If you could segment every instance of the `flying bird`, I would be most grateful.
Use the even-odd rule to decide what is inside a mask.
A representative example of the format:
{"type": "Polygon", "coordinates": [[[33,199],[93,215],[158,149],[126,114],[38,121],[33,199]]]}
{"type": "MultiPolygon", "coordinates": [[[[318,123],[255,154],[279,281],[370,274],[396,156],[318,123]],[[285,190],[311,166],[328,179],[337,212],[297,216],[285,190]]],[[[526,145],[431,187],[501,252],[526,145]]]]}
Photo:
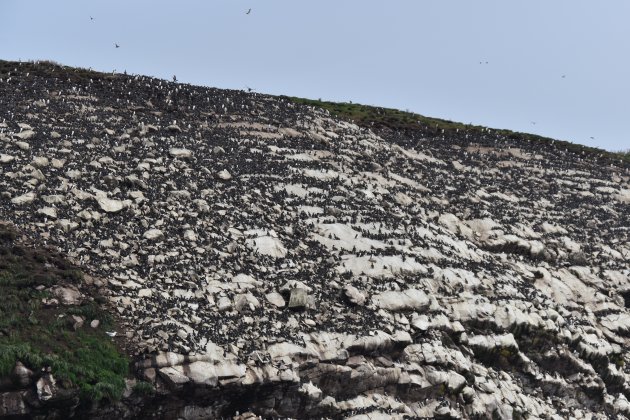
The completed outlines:
{"type": "Polygon", "coordinates": [[[560,76],[564,79],[565,77],[566,79],[566,75],[565,75],[560,76]]]}
{"type": "Polygon", "coordinates": [[[92,21],[95,19],[91,16],[90,15],[90,20],[92,21]]]}
{"type": "Polygon", "coordinates": [[[246,86],[246,88],[248,92],[252,92],[253,90],[254,89],[248,86],[246,86]]]}
{"type": "Polygon", "coordinates": [[[116,42],[115,44],[115,48],[119,48],[120,47],[116,42]]]}
{"type": "Polygon", "coordinates": [[[246,13],[248,16],[250,14],[252,9],[251,8],[249,9],[248,10],[246,13]]]}

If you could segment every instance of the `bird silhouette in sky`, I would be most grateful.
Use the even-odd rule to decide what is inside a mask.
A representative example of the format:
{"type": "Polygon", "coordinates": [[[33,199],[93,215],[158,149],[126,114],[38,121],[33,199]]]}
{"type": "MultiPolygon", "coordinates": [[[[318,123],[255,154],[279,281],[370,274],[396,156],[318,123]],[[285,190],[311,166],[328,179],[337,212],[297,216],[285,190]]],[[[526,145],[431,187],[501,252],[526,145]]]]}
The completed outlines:
{"type": "Polygon", "coordinates": [[[119,48],[120,47],[116,42],[115,44],[115,48],[119,48]]]}
{"type": "Polygon", "coordinates": [[[92,21],[95,19],[91,16],[90,15],[90,20],[92,21]]]}
{"type": "Polygon", "coordinates": [[[566,75],[565,75],[560,76],[564,79],[565,77],[566,79],[566,75]]]}
{"type": "Polygon", "coordinates": [[[246,13],[248,16],[250,14],[252,9],[250,7],[246,13]]]}

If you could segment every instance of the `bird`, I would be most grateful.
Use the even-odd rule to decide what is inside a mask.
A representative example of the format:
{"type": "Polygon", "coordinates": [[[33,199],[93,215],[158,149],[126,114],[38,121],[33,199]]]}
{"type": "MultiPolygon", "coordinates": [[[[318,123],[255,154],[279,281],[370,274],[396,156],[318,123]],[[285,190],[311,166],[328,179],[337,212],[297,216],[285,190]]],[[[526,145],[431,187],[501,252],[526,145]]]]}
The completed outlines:
{"type": "Polygon", "coordinates": [[[120,47],[116,42],[115,44],[115,48],[119,48],[120,47]]]}
{"type": "Polygon", "coordinates": [[[114,337],[117,335],[117,332],[113,331],[115,332],[106,332],[106,333],[108,336],[113,338],[114,337]]]}
{"type": "Polygon", "coordinates": [[[173,82],[177,82],[177,80],[176,75],[173,75],[173,82]]]}
{"type": "Polygon", "coordinates": [[[252,9],[250,7],[246,13],[248,16],[250,14],[252,9]]]}
{"type": "Polygon", "coordinates": [[[248,92],[252,92],[253,89],[251,87],[247,86],[246,87],[246,88],[248,92]]]}
{"type": "Polygon", "coordinates": [[[92,21],[95,19],[91,16],[90,15],[90,20],[92,21]]]}
{"type": "Polygon", "coordinates": [[[566,75],[563,74],[561,77],[564,79],[565,77],[566,79],[566,75]]]}

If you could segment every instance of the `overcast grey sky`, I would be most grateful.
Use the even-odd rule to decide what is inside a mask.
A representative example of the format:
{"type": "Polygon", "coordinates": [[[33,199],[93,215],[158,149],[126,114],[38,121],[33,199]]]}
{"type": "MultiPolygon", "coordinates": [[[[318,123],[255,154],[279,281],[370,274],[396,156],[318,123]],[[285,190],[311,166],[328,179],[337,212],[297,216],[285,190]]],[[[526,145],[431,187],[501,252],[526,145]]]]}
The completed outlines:
{"type": "Polygon", "coordinates": [[[235,0],[173,1],[151,0],[0,0],[0,58],[12,60],[50,59],[68,65],[145,74],[169,79],[175,74],[180,82],[237,89],[249,86],[262,93],[281,94],[338,101],[349,101],[410,110],[424,115],[542,135],[612,150],[630,149],[630,48],[630,0],[378,0],[235,0]]]}

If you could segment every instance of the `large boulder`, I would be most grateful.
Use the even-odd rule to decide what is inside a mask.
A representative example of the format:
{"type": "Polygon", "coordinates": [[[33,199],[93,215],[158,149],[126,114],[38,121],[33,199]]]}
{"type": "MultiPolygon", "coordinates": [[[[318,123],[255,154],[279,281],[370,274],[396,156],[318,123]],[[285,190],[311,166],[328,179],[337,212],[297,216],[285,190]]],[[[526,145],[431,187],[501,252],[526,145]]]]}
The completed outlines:
{"type": "Polygon", "coordinates": [[[381,293],[373,297],[375,304],[382,309],[395,312],[402,311],[413,310],[418,311],[427,309],[430,305],[430,299],[424,292],[416,289],[408,289],[404,291],[389,291],[381,293]]]}

